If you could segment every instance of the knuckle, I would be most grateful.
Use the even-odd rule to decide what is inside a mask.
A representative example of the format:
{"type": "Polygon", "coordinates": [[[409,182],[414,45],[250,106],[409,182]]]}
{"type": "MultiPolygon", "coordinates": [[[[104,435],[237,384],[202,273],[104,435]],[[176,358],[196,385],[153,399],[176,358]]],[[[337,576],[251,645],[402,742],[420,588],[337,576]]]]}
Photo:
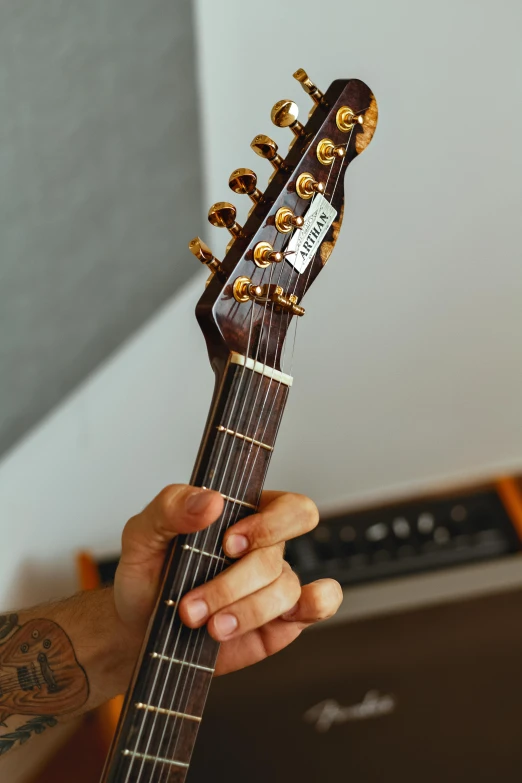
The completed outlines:
{"type": "Polygon", "coordinates": [[[168,485],[157,495],[156,500],[157,508],[162,518],[168,516],[175,498],[179,493],[180,489],[180,485],[168,485]]]}
{"type": "Polygon", "coordinates": [[[319,512],[317,507],[313,500],[306,495],[295,493],[289,494],[292,504],[298,515],[304,527],[307,531],[315,528],[319,521],[319,512]]]}
{"type": "Polygon", "coordinates": [[[301,594],[301,586],[298,576],[293,572],[288,573],[290,574],[285,575],[286,581],[286,594],[293,599],[293,603],[296,603],[299,598],[301,594]]]}
{"type": "Polygon", "coordinates": [[[254,543],[258,546],[264,546],[271,538],[271,527],[268,514],[260,513],[252,526],[252,538],[254,543]]]}
{"type": "Polygon", "coordinates": [[[206,587],[206,597],[212,612],[218,608],[230,605],[236,600],[237,596],[235,596],[233,587],[226,578],[210,581],[206,587]]]}
{"type": "Polygon", "coordinates": [[[282,557],[282,552],[280,546],[272,546],[260,551],[262,554],[263,567],[267,576],[273,580],[277,579],[281,574],[283,570],[283,565],[284,561],[282,557]]]}
{"type": "Polygon", "coordinates": [[[249,531],[249,535],[253,547],[259,548],[268,546],[274,541],[274,533],[270,515],[262,512],[253,517],[251,521],[251,526],[249,531]]]}
{"type": "Polygon", "coordinates": [[[273,599],[266,596],[263,598],[254,598],[249,602],[248,611],[248,625],[251,627],[259,627],[267,621],[267,617],[270,616],[273,610],[271,606],[273,599]]]}
{"type": "Polygon", "coordinates": [[[301,590],[297,578],[290,574],[284,574],[278,581],[276,589],[274,593],[273,602],[273,607],[274,613],[279,614],[296,604],[299,598],[301,590]]]}

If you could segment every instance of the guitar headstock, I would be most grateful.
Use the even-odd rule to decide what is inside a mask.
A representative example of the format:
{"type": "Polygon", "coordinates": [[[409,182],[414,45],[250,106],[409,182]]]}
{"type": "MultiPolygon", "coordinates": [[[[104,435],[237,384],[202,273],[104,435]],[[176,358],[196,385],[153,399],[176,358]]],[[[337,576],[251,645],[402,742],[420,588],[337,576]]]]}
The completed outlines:
{"type": "Polygon", "coordinates": [[[375,98],[366,84],[356,79],[334,81],[324,95],[310,80],[302,68],[293,75],[314,102],[306,125],[299,123],[297,105],[291,100],[277,101],[270,116],[277,127],[288,127],[293,136],[287,156],[283,158],[275,142],[265,135],[257,135],[250,145],[255,152],[270,162],[274,171],[264,194],[258,189],[256,175],[249,169],[236,169],[229,178],[229,186],[236,193],[247,195],[254,203],[244,227],[236,223],[236,209],[229,202],[218,202],[210,208],[208,218],[213,226],[227,228],[232,237],[223,261],[218,261],[203,241],[196,237],[189,245],[191,252],[211,269],[212,275],[197,306],[196,314],[206,338],[211,360],[217,368],[231,351],[280,369],[282,347],[292,318],[303,316],[302,299],[326,263],[336,243],[342,224],[344,208],[344,174],[350,162],[365,149],[371,140],[377,124],[377,106],[375,98]]]}

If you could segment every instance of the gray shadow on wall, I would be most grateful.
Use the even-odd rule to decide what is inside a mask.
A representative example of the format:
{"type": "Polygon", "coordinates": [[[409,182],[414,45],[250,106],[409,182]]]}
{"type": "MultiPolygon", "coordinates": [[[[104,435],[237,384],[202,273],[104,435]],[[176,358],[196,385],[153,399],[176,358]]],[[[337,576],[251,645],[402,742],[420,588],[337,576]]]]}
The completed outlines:
{"type": "Polygon", "coordinates": [[[200,148],[193,17],[191,0],[113,0],[109,3],[72,0],[68,4],[18,2],[0,3],[0,280],[0,454],[10,447],[173,295],[196,267],[186,244],[200,230],[202,214],[200,148]]]}

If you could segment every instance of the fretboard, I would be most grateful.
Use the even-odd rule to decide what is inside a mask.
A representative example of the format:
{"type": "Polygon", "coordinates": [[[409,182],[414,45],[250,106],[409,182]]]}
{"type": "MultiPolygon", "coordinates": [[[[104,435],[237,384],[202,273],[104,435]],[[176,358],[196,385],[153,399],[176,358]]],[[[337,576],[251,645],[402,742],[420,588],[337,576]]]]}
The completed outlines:
{"type": "Polygon", "coordinates": [[[221,547],[224,531],[234,523],[256,511],[291,382],[288,376],[233,353],[215,393],[191,484],[219,491],[225,499],[223,515],[208,530],[177,538],[168,555],[161,590],[126,699],[120,721],[103,777],[103,783],[143,783],[153,781],[164,783],[184,783],[220,647],[204,629],[192,630],[182,624],[177,613],[178,603],[187,592],[212,578],[230,564],[221,547]]]}

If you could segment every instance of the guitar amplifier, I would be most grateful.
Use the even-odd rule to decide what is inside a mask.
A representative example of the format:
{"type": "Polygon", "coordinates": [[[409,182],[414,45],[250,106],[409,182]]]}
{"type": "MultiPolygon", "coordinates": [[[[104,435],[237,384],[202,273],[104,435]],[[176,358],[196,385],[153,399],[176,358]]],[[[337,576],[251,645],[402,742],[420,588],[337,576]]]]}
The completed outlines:
{"type": "MultiPolygon", "coordinates": [[[[363,584],[346,588],[343,607],[336,618],[304,633],[294,645],[256,666],[214,681],[188,776],[189,783],[205,783],[216,778],[216,770],[226,771],[228,783],[332,783],[347,780],[357,783],[441,783],[477,783],[496,780],[506,783],[519,783],[522,773],[522,558],[509,547],[486,562],[479,556],[474,563],[428,572],[378,581],[366,573],[363,584]]],[[[498,487],[508,521],[522,510],[514,482],[508,480],[498,487]]],[[[501,528],[514,547],[514,539],[502,513],[501,528]]],[[[431,513],[437,518],[435,508],[425,498],[422,513],[431,513]]],[[[488,540],[480,537],[474,541],[479,547],[488,540]]],[[[392,518],[398,518],[394,503],[392,518]]]]}

